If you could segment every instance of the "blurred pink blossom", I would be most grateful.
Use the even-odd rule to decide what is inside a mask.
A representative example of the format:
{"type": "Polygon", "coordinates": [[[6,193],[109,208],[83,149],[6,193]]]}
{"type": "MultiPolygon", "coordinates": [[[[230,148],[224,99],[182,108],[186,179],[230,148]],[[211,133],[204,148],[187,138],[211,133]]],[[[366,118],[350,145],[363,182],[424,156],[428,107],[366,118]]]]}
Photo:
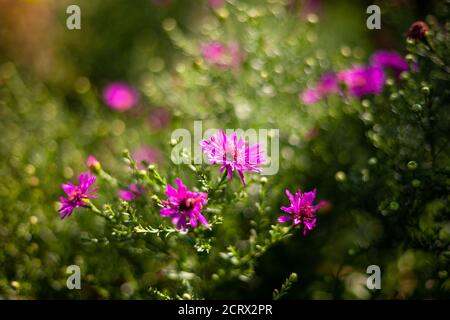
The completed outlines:
{"type": "Polygon", "coordinates": [[[171,120],[171,115],[166,109],[162,108],[156,108],[158,109],[154,109],[150,112],[149,119],[149,123],[151,127],[152,130],[156,130],[157,131],[163,129],[168,126],[171,120]]]}
{"type": "Polygon", "coordinates": [[[234,42],[227,45],[223,43],[216,41],[212,42],[201,44],[201,53],[203,57],[209,64],[213,65],[222,69],[232,68],[236,68],[240,66],[243,60],[243,54],[240,47],[238,43],[234,42]]]}
{"type": "Polygon", "coordinates": [[[146,164],[145,166],[144,162],[149,164],[156,163],[160,163],[162,159],[162,155],[160,151],[159,150],[146,145],[143,145],[133,151],[132,156],[132,158],[136,161],[137,165],[140,170],[146,169],[146,164]]]}
{"type": "Polygon", "coordinates": [[[126,111],[134,107],[138,103],[139,97],[137,91],[133,88],[127,84],[122,82],[115,82],[110,84],[104,89],[103,94],[103,99],[106,105],[108,105],[110,108],[120,112],[126,111]]]}
{"type": "Polygon", "coordinates": [[[225,1],[223,0],[209,0],[209,4],[211,8],[215,9],[219,8],[223,6],[225,1]]]}

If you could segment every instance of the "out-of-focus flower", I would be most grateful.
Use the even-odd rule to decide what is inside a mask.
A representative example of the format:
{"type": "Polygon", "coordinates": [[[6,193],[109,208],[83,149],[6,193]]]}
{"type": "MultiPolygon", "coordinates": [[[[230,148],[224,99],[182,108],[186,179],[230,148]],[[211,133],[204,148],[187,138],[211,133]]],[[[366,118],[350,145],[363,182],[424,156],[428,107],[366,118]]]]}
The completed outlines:
{"type": "Polygon", "coordinates": [[[338,92],[339,87],[338,86],[338,82],[335,74],[333,73],[327,73],[322,76],[322,77],[319,83],[318,88],[322,95],[324,95],[338,92]]]}
{"type": "Polygon", "coordinates": [[[322,4],[321,0],[302,0],[300,5],[300,9],[299,13],[301,18],[307,20],[312,15],[316,16],[316,17],[320,15],[322,10],[322,4]]]}
{"type": "Polygon", "coordinates": [[[145,163],[151,164],[154,163],[158,163],[160,162],[162,158],[161,154],[159,150],[146,145],[143,145],[138,148],[132,152],[132,157],[136,162],[138,169],[142,170],[147,168],[146,167],[145,163]]]}
{"type": "Polygon", "coordinates": [[[222,69],[233,68],[239,67],[243,59],[243,55],[240,48],[239,44],[234,42],[228,45],[220,42],[215,41],[207,43],[201,45],[201,53],[204,59],[210,64],[222,69]]]}
{"type": "Polygon", "coordinates": [[[321,200],[320,199],[319,204],[321,211],[323,211],[327,212],[331,210],[333,205],[331,201],[327,200],[321,200]]]}
{"type": "Polygon", "coordinates": [[[211,8],[216,9],[222,7],[224,4],[224,0],[210,0],[208,1],[211,8]]]}
{"type": "Polygon", "coordinates": [[[310,128],[304,135],[304,139],[307,141],[311,141],[315,139],[318,136],[319,132],[317,128],[310,128]]]}
{"type": "Polygon", "coordinates": [[[367,94],[380,94],[384,88],[385,76],[382,68],[378,66],[370,66],[366,67],[362,66],[355,66],[353,68],[339,72],[337,76],[339,81],[345,84],[350,94],[354,96],[359,97],[363,96],[367,94]]]}
{"type": "Polygon", "coordinates": [[[371,60],[371,66],[378,66],[382,68],[388,68],[393,70],[398,77],[401,72],[407,71],[409,70],[409,66],[405,58],[397,52],[393,51],[377,51],[372,55],[371,60]]]}
{"type": "Polygon", "coordinates": [[[300,96],[303,103],[307,105],[311,105],[316,103],[320,101],[322,98],[319,91],[315,87],[313,88],[309,88],[304,91],[300,96]]]}
{"type": "Polygon", "coordinates": [[[78,178],[79,184],[78,186],[73,184],[70,182],[62,185],[62,188],[66,194],[66,197],[60,197],[60,207],[59,212],[61,219],[71,215],[74,209],[86,206],[86,200],[96,197],[95,193],[99,187],[97,187],[90,189],[96,180],[96,176],[91,175],[89,171],[80,174],[78,178]]]}
{"type": "Polygon", "coordinates": [[[339,92],[338,82],[335,74],[331,73],[325,73],[321,78],[319,82],[315,87],[305,90],[301,95],[301,99],[304,104],[309,105],[314,104],[330,94],[339,92]]]}
{"type": "Polygon", "coordinates": [[[149,117],[149,122],[152,130],[159,130],[163,129],[169,125],[171,119],[171,115],[166,109],[162,108],[158,108],[151,111],[149,117]]]}
{"type": "Polygon", "coordinates": [[[256,143],[251,146],[248,146],[246,141],[242,137],[238,139],[236,131],[228,137],[223,130],[219,130],[216,134],[210,136],[209,139],[205,139],[200,142],[203,151],[207,156],[210,164],[221,164],[220,172],[227,170],[228,177],[231,181],[233,175],[233,171],[237,171],[241,180],[243,185],[245,186],[245,182],[243,172],[246,171],[261,172],[260,165],[265,162],[264,151],[260,149],[260,145],[256,143]]]}
{"type": "Polygon", "coordinates": [[[207,204],[207,194],[203,192],[194,192],[187,190],[186,186],[182,183],[181,179],[177,178],[176,181],[178,188],[178,190],[168,184],[166,189],[167,201],[162,201],[164,208],[160,209],[160,215],[164,217],[172,217],[172,223],[176,226],[178,230],[186,230],[188,227],[188,223],[192,228],[196,228],[199,222],[208,228],[208,222],[204,216],[201,213],[203,206],[207,204]]]}
{"type": "Polygon", "coordinates": [[[90,154],[87,158],[86,163],[87,166],[90,170],[97,171],[101,169],[101,165],[100,163],[95,156],[91,155],[90,154]]]}
{"type": "Polygon", "coordinates": [[[289,190],[286,190],[286,194],[291,202],[289,207],[282,206],[280,209],[285,212],[290,215],[279,216],[278,220],[279,223],[283,223],[292,220],[294,227],[303,225],[303,235],[306,235],[307,230],[312,230],[316,225],[316,220],[315,213],[321,206],[321,204],[317,205],[313,205],[316,195],[316,190],[314,189],[313,191],[302,193],[300,190],[293,195],[291,194],[289,190]]]}
{"type": "Polygon", "coordinates": [[[118,195],[120,199],[130,202],[135,200],[138,197],[143,194],[143,189],[135,184],[130,184],[127,189],[122,189],[118,191],[118,195]]]}
{"type": "Polygon", "coordinates": [[[108,105],[110,108],[120,112],[126,111],[134,107],[138,102],[139,96],[136,90],[130,86],[122,82],[116,82],[110,84],[104,89],[103,94],[103,99],[106,105],[108,105]]]}
{"type": "Polygon", "coordinates": [[[421,40],[425,38],[426,34],[426,33],[429,29],[429,27],[425,22],[421,21],[417,21],[412,24],[407,32],[407,38],[414,40],[421,40]]]}

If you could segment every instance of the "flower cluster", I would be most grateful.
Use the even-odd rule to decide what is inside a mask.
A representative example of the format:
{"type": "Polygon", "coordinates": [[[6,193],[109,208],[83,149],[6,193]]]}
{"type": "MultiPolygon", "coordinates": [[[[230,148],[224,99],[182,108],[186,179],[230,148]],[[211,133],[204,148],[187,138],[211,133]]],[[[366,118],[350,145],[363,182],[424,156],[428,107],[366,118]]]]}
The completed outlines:
{"type": "Polygon", "coordinates": [[[358,65],[336,73],[328,73],[323,76],[317,85],[302,92],[300,97],[303,103],[307,105],[311,105],[316,103],[331,94],[337,93],[346,94],[356,97],[360,97],[371,94],[376,95],[380,94],[383,90],[386,79],[386,71],[391,70],[397,78],[403,72],[409,70],[409,66],[406,60],[399,53],[391,51],[378,51],[372,55],[369,66],[362,66],[358,65]],[[340,90],[342,86],[345,90],[340,90]]]}
{"type": "MultiPolygon", "coordinates": [[[[259,144],[248,145],[245,139],[238,137],[236,131],[228,136],[222,129],[200,142],[203,151],[207,156],[211,164],[221,164],[220,171],[231,180],[233,176],[233,171],[237,172],[245,188],[244,172],[249,171],[261,173],[260,165],[264,163],[264,153],[259,144]]],[[[199,222],[206,227],[210,227],[202,211],[208,202],[208,194],[204,192],[190,191],[178,176],[176,180],[177,188],[167,183],[165,193],[168,199],[161,202],[162,206],[159,213],[163,217],[169,217],[178,230],[186,231],[189,227],[196,228],[199,222]]],[[[293,196],[287,189],[286,191],[291,203],[291,207],[281,207],[281,209],[291,215],[283,216],[277,220],[281,223],[292,219],[294,227],[304,225],[303,233],[305,236],[307,230],[312,230],[316,224],[315,211],[322,206],[312,204],[315,198],[316,190],[302,194],[300,190],[293,196]]],[[[99,187],[90,189],[97,178],[89,172],[79,175],[79,186],[75,186],[70,182],[61,186],[68,196],[60,198],[60,211],[61,218],[71,215],[74,209],[80,207],[85,207],[88,199],[96,197],[95,193],[99,187]]],[[[144,188],[131,182],[127,188],[118,190],[118,197],[124,201],[131,202],[144,194],[144,188]]],[[[86,164],[90,170],[105,175],[101,168],[101,163],[92,155],[87,158],[86,164]]]]}

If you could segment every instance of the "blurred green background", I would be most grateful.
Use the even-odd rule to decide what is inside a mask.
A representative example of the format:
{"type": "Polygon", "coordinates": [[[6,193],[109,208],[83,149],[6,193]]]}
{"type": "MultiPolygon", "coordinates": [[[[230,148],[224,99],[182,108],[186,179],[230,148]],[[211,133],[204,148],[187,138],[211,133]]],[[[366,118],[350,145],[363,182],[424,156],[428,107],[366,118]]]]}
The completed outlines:
{"type": "MultiPolygon", "coordinates": [[[[382,30],[368,30],[366,9],[373,1],[282,0],[217,2],[177,0],[112,0],[106,1],[0,0],[0,299],[107,298],[151,299],[149,286],[174,286],[160,274],[169,262],[143,243],[136,243],[134,251],[126,244],[104,244],[95,240],[105,227],[102,221],[81,212],[62,222],[57,213],[61,182],[75,179],[85,168],[85,158],[93,153],[109,172],[126,181],[128,172],[120,157],[123,149],[135,150],[146,147],[156,150],[158,167],[168,176],[175,177],[170,158],[170,133],[177,128],[192,128],[194,120],[203,120],[206,126],[226,128],[280,128],[280,172],[268,180],[271,213],[275,220],[279,207],[286,204],[284,188],[318,189],[318,198],[331,201],[331,209],[321,212],[318,229],[304,238],[297,232],[294,237],[275,246],[259,259],[255,279],[250,282],[228,281],[203,293],[206,298],[269,298],[291,272],[299,273],[299,281],[288,294],[288,299],[448,298],[450,287],[448,258],[441,252],[449,252],[450,222],[448,215],[448,188],[435,196],[415,197],[387,171],[369,168],[379,150],[367,139],[367,127],[358,115],[359,102],[342,103],[338,96],[323,105],[306,107],[298,100],[298,93],[316,82],[323,72],[340,70],[355,63],[366,63],[376,49],[396,50],[405,55],[405,33],[412,22],[434,14],[448,24],[444,1],[375,1],[382,9],[382,30]],[[210,40],[238,41],[245,50],[245,61],[238,72],[213,69],[200,58],[200,44],[210,40]],[[126,112],[115,112],[102,102],[102,89],[113,81],[123,81],[136,88],[140,97],[139,105],[126,112]],[[380,213],[382,202],[395,211],[395,204],[412,213],[401,197],[405,193],[423,204],[418,210],[421,224],[389,219],[380,213]],[[366,269],[372,263],[382,266],[382,290],[370,291],[365,287],[366,269]],[[66,290],[66,266],[79,264],[83,271],[82,290],[66,290]],[[81,7],[81,30],[68,30],[66,8],[71,3],[81,7]],[[432,217],[443,210],[447,210],[438,224],[432,217]],[[432,250],[439,240],[439,254],[432,250]]],[[[107,201],[117,202],[115,191],[102,195],[107,201]]],[[[249,226],[235,222],[244,235],[249,226]]],[[[441,160],[448,167],[448,156],[441,160]]]]}

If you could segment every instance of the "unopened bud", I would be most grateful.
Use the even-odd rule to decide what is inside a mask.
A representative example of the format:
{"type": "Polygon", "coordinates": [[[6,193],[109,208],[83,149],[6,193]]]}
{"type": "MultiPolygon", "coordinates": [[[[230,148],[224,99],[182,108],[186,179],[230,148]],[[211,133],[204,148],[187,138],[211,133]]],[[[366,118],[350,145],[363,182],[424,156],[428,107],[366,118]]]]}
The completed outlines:
{"type": "Polygon", "coordinates": [[[289,280],[292,282],[296,282],[298,280],[298,276],[297,273],[291,273],[290,277],[289,275],[289,280]]]}
{"type": "Polygon", "coordinates": [[[87,167],[94,172],[99,172],[101,169],[101,165],[99,161],[97,160],[95,156],[91,155],[89,155],[86,162],[87,167]]]}

